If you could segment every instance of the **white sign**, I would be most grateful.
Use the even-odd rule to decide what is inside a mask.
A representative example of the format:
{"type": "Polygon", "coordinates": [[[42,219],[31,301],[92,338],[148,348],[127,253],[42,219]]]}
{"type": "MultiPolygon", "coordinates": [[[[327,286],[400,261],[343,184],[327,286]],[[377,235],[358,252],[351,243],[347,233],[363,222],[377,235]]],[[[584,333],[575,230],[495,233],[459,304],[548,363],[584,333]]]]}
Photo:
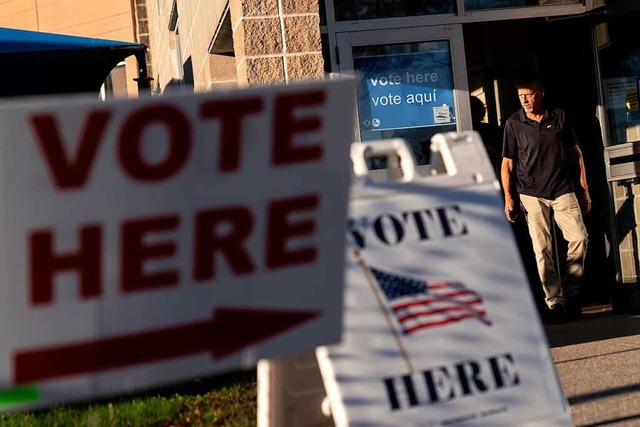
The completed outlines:
{"type": "MultiPolygon", "coordinates": [[[[386,425],[425,426],[572,425],[567,403],[562,393],[512,233],[503,214],[503,205],[490,163],[477,133],[441,134],[433,138],[438,152],[433,154],[434,169],[444,173],[403,183],[369,182],[354,186],[350,206],[347,256],[344,330],[342,344],[319,348],[317,354],[334,419],[338,426],[386,425]]],[[[371,144],[371,155],[376,155],[375,144],[371,144]]]]}
{"type": "Polygon", "coordinates": [[[344,234],[350,171],[349,152],[353,123],[353,83],[347,80],[185,96],[172,96],[102,103],[84,100],[50,100],[4,104],[0,109],[0,276],[0,393],[6,396],[0,409],[44,405],[73,399],[103,396],[250,366],[259,358],[293,355],[340,339],[344,234]]]}

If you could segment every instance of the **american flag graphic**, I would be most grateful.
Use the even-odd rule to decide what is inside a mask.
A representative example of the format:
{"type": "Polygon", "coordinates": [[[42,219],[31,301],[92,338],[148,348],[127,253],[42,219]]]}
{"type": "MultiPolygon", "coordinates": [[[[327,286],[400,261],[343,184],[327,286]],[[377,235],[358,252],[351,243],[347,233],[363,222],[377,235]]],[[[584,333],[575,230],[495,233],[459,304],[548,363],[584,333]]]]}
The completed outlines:
{"type": "Polygon", "coordinates": [[[388,306],[400,324],[403,334],[408,335],[421,329],[443,326],[468,319],[477,319],[489,327],[492,323],[487,317],[487,312],[481,307],[482,299],[478,293],[465,287],[463,284],[455,282],[428,282],[385,272],[374,268],[370,269],[384,295],[388,306]]]}

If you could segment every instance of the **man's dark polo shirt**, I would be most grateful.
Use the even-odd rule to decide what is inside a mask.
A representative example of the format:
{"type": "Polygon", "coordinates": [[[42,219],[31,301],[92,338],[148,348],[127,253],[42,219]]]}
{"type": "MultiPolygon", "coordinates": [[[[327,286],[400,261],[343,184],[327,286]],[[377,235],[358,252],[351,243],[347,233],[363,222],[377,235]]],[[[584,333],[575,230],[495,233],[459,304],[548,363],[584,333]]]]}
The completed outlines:
{"type": "Polygon", "coordinates": [[[556,109],[551,112],[547,110],[540,123],[528,118],[523,109],[506,119],[503,148],[503,157],[514,160],[514,166],[517,176],[517,185],[516,189],[518,193],[546,199],[554,199],[564,194],[574,192],[568,160],[572,154],[572,147],[578,143],[574,128],[567,119],[565,113],[562,109],[556,109]]]}

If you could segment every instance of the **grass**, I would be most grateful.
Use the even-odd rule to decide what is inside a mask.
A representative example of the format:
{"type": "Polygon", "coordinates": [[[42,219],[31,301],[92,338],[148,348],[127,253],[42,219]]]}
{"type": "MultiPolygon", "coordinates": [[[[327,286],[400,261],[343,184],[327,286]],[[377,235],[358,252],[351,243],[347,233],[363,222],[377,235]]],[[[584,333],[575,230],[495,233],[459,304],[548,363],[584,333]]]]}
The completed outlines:
{"type": "Polygon", "coordinates": [[[255,371],[232,374],[220,377],[192,382],[139,395],[78,405],[58,406],[46,410],[0,415],[0,427],[131,427],[154,426],[161,427],[256,426],[257,390],[255,371]]]}

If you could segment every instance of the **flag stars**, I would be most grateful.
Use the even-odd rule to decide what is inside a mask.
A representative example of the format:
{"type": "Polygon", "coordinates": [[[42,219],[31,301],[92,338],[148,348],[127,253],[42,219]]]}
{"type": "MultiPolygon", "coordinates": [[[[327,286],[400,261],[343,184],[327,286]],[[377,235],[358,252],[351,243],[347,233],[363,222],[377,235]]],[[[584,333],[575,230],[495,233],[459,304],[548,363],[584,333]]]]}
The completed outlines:
{"type": "Polygon", "coordinates": [[[406,296],[422,294],[427,294],[428,287],[424,282],[406,277],[394,276],[372,268],[371,270],[378,281],[386,297],[390,300],[406,296]]]}

